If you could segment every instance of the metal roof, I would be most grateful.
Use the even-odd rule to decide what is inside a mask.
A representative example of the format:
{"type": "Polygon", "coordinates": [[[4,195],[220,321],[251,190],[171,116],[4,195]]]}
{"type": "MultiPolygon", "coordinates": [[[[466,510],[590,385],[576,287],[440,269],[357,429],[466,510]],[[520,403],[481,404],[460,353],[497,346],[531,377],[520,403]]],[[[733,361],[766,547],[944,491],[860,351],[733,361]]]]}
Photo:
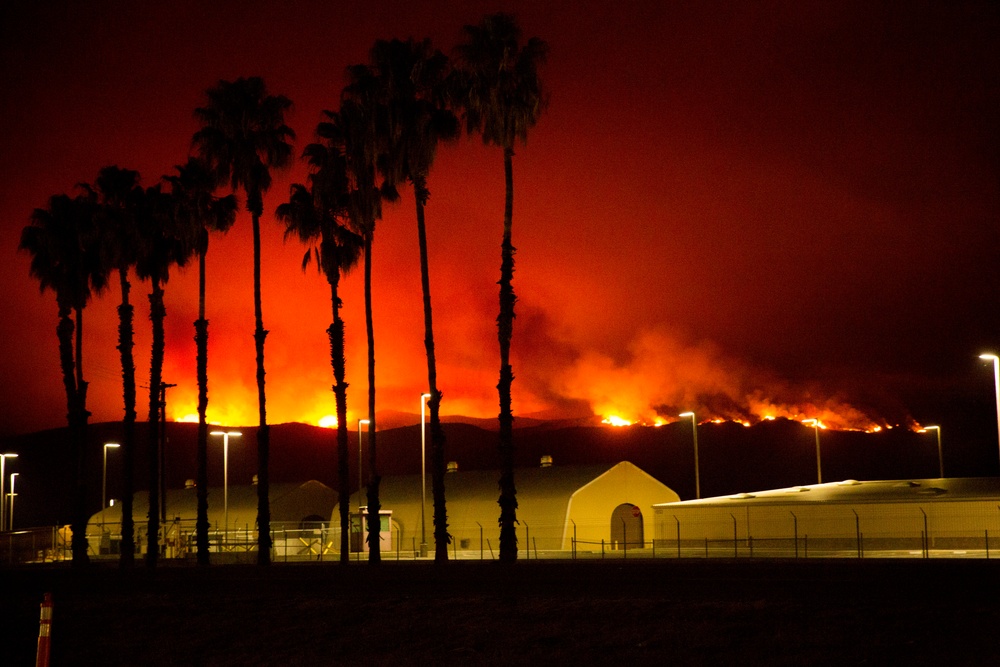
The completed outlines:
{"type": "Polygon", "coordinates": [[[747,504],[774,505],[820,503],[892,503],[907,502],[1000,500],[1000,478],[951,478],[865,481],[851,480],[744,493],[702,499],[660,504],[654,507],[699,507],[728,506],[747,504]]]}

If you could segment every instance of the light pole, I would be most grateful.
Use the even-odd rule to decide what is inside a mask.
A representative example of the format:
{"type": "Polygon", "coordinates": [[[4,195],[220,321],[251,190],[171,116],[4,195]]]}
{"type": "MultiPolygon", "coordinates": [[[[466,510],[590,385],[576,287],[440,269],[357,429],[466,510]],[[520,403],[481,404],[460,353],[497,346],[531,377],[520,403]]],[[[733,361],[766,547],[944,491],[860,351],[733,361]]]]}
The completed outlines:
{"type": "Polygon", "coordinates": [[[694,453],[695,483],[696,481],[696,499],[700,499],[700,482],[699,461],[696,417],[694,412],[686,412],[679,415],[681,417],[690,417],[692,426],[694,453]]]}
{"type": "Polygon", "coordinates": [[[15,483],[16,479],[19,475],[19,473],[11,473],[10,478],[11,483],[10,485],[11,489],[9,494],[10,498],[10,510],[8,528],[11,532],[13,529],[14,501],[16,496],[15,487],[15,483]]]}
{"type": "Polygon", "coordinates": [[[944,478],[943,459],[941,441],[941,430],[940,426],[926,426],[919,431],[922,433],[933,430],[936,431],[937,437],[937,444],[939,464],[939,478],[944,478]]]}
{"type": "Polygon", "coordinates": [[[228,443],[229,437],[241,437],[242,433],[237,431],[212,431],[210,434],[214,436],[223,436],[224,462],[224,539],[227,540],[228,532],[228,443]]]}
{"type": "Polygon", "coordinates": [[[426,490],[426,475],[425,464],[426,460],[425,449],[425,444],[426,440],[425,433],[426,407],[426,401],[431,395],[427,393],[422,393],[420,397],[421,419],[421,536],[420,553],[422,557],[427,556],[428,551],[428,547],[426,539],[425,520],[426,490]]]}
{"type": "Polygon", "coordinates": [[[821,461],[821,454],[819,433],[820,423],[818,419],[809,419],[802,422],[804,424],[810,424],[813,426],[815,435],[816,456],[817,464],[817,484],[822,484],[821,461]]]}
{"type": "Polygon", "coordinates": [[[114,449],[120,446],[118,443],[105,443],[103,447],[103,461],[102,484],[102,500],[101,523],[101,534],[103,535],[105,528],[105,508],[107,504],[106,499],[107,462],[107,457],[108,449],[110,448],[114,449]]]}
{"type": "Polygon", "coordinates": [[[993,364],[994,373],[995,393],[997,409],[998,435],[998,445],[1000,445],[1000,357],[993,354],[981,354],[978,358],[986,360],[992,360],[993,364]]]}
{"type": "MultiPolygon", "coordinates": [[[[15,453],[5,453],[0,455],[0,500],[4,500],[5,464],[6,458],[15,458],[19,456],[15,453]]],[[[2,531],[6,525],[5,518],[5,514],[6,502],[0,502],[0,531],[2,531]]]]}

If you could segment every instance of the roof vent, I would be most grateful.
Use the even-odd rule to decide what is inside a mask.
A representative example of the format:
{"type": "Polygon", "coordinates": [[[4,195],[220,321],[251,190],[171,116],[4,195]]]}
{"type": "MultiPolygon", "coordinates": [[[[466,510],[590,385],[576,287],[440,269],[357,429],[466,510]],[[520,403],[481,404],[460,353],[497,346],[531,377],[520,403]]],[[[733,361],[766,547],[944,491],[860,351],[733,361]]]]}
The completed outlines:
{"type": "Polygon", "coordinates": [[[896,486],[913,488],[921,486],[921,483],[916,481],[904,481],[896,486]]]}
{"type": "Polygon", "coordinates": [[[743,499],[748,499],[755,498],[755,495],[750,493],[740,493],[730,497],[730,499],[738,500],[743,499]]]}
{"type": "Polygon", "coordinates": [[[837,485],[842,486],[851,486],[858,485],[861,483],[857,480],[853,479],[848,479],[837,483],[837,485]]]}
{"type": "Polygon", "coordinates": [[[447,463],[446,472],[449,473],[454,473],[458,472],[458,463],[455,461],[451,461],[447,463]]]}
{"type": "Polygon", "coordinates": [[[803,486],[798,486],[800,487],[795,487],[788,490],[787,493],[791,493],[808,492],[811,490],[809,487],[803,486]]]}
{"type": "Polygon", "coordinates": [[[185,481],[185,489],[191,489],[196,488],[196,483],[194,479],[188,479],[186,480],[185,481]]]}
{"type": "Polygon", "coordinates": [[[553,462],[552,456],[548,455],[543,455],[540,460],[540,467],[544,468],[552,466],[553,462]]]}

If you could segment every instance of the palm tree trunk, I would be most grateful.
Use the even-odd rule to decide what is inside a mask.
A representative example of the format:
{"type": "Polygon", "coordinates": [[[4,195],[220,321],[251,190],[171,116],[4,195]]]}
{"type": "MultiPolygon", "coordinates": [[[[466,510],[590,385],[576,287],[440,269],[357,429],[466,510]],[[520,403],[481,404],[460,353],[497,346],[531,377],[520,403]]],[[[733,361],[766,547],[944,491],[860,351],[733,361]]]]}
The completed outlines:
{"type": "Polygon", "coordinates": [[[375,375],[375,356],[372,308],[371,277],[372,239],[373,233],[370,229],[365,236],[365,301],[368,354],[368,416],[369,476],[367,494],[369,562],[376,565],[381,561],[380,548],[380,508],[379,491],[380,477],[377,471],[376,442],[375,375]]]}
{"type": "Polygon", "coordinates": [[[501,475],[499,482],[500,494],[498,501],[500,508],[500,560],[507,562],[517,560],[516,510],[518,506],[514,481],[513,417],[511,407],[511,389],[513,374],[509,356],[514,316],[514,307],[516,300],[512,284],[514,269],[514,248],[511,241],[513,198],[512,148],[505,148],[504,159],[506,190],[505,209],[499,301],[500,311],[497,319],[500,350],[500,377],[498,387],[500,407],[499,420],[499,448],[501,475]]]}
{"type": "Polygon", "coordinates": [[[198,410],[199,420],[197,450],[196,455],[197,462],[196,485],[197,502],[196,537],[197,563],[202,566],[209,565],[208,477],[207,472],[207,439],[208,435],[207,416],[208,393],[207,358],[208,322],[205,317],[205,299],[206,277],[207,230],[200,229],[202,235],[199,256],[199,318],[194,324],[196,333],[195,338],[197,348],[196,357],[198,388],[198,410]]]}
{"type": "Polygon", "coordinates": [[[135,544],[133,512],[135,446],[136,394],[135,367],[133,353],[133,319],[134,309],[130,302],[130,285],[127,275],[127,268],[119,268],[122,300],[118,308],[119,320],[119,348],[122,369],[124,412],[123,426],[124,436],[122,445],[123,463],[122,517],[121,530],[120,565],[124,568],[130,568],[134,566],[135,544]]]}
{"type": "Polygon", "coordinates": [[[349,534],[350,491],[348,430],[347,417],[347,384],[345,380],[346,368],[344,332],[344,325],[340,315],[341,300],[338,293],[339,271],[330,280],[333,321],[327,331],[330,345],[332,370],[334,378],[333,390],[336,404],[337,426],[338,503],[341,529],[340,544],[340,559],[342,563],[348,563],[350,559],[349,534]]]}
{"type": "MultiPolygon", "coordinates": [[[[254,252],[254,287],[256,374],[258,390],[259,418],[259,427],[257,435],[258,457],[258,484],[257,488],[258,502],[258,564],[262,566],[270,565],[271,538],[270,532],[269,487],[269,427],[266,420],[265,372],[264,363],[264,344],[267,333],[263,325],[261,297],[261,257],[259,207],[253,206],[252,221],[254,252]]],[[[259,193],[254,199],[259,201],[259,193]]]]}
{"type": "Polygon", "coordinates": [[[437,386],[436,360],[434,345],[432,311],[424,208],[428,194],[423,177],[417,177],[414,182],[421,270],[421,282],[423,298],[426,355],[427,359],[431,442],[433,516],[435,547],[435,563],[448,562],[448,546],[450,539],[447,520],[444,479],[445,473],[445,437],[440,422],[440,404],[442,396],[437,386]]]}
{"type": "Polygon", "coordinates": [[[152,344],[149,389],[148,439],[149,473],[147,547],[146,562],[148,567],[155,567],[158,561],[159,551],[160,514],[159,499],[160,474],[159,467],[159,447],[160,389],[162,382],[162,368],[165,342],[164,329],[165,310],[162,291],[158,278],[152,277],[152,290],[149,296],[152,327],[152,344]]]}
{"type": "Polygon", "coordinates": [[[86,532],[89,518],[86,502],[87,461],[86,450],[86,430],[88,414],[86,410],[86,399],[87,383],[83,380],[82,361],[83,309],[78,307],[75,311],[76,325],[75,335],[76,351],[75,367],[76,373],[76,394],[70,417],[71,440],[73,444],[73,458],[76,470],[74,506],[72,524],[72,564],[76,567],[83,567],[89,562],[88,543],[86,532]]]}

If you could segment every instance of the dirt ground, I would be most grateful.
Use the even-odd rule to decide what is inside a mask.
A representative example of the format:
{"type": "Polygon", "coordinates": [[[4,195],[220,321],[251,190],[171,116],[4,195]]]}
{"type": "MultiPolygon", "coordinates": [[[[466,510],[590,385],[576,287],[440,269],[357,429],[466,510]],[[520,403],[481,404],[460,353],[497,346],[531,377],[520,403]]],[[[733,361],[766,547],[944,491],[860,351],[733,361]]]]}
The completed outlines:
{"type": "Polygon", "coordinates": [[[575,664],[767,665],[999,665],[1000,561],[782,560],[717,560],[707,561],[533,561],[504,566],[494,562],[454,562],[441,567],[426,562],[274,565],[264,571],[254,566],[173,566],[124,572],[107,565],[76,573],[64,565],[0,569],[0,665],[34,665],[40,603],[46,591],[54,597],[51,665],[550,665],[575,664]]]}

